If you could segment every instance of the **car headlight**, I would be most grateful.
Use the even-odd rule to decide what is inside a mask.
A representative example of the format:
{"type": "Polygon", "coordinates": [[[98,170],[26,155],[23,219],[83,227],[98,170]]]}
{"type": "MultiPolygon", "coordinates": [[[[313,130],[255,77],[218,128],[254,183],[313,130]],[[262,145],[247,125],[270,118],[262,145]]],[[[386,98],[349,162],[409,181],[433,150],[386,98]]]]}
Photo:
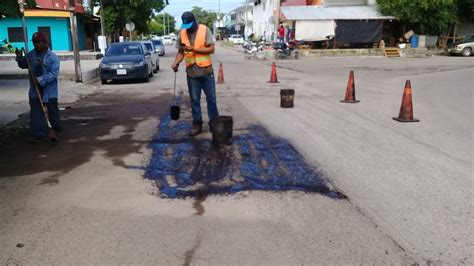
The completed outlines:
{"type": "Polygon", "coordinates": [[[139,61],[141,62],[135,63],[134,62],[133,66],[138,67],[142,66],[146,63],[143,61],[139,61]]]}
{"type": "Polygon", "coordinates": [[[100,66],[100,68],[109,68],[109,65],[104,63],[101,63],[100,66]]]}

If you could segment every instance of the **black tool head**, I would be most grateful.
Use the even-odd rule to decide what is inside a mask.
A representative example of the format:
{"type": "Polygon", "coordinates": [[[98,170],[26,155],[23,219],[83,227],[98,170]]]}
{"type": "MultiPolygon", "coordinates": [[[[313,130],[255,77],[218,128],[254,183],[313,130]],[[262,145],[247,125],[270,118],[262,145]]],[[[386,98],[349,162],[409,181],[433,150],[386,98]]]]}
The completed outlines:
{"type": "Polygon", "coordinates": [[[170,109],[170,116],[172,120],[178,120],[180,116],[180,107],[176,105],[173,105],[170,109]]]}

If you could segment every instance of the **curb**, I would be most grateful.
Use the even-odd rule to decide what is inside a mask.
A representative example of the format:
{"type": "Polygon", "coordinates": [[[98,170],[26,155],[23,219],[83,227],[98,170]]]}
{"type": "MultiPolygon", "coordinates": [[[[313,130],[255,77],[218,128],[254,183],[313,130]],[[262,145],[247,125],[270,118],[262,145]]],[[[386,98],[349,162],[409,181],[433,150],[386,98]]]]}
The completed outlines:
{"type": "MultiPolygon", "coordinates": [[[[29,79],[29,77],[28,73],[16,73],[14,74],[0,74],[0,80],[12,80],[29,79]]],[[[96,78],[99,76],[99,69],[97,68],[93,68],[95,69],[84,71],[82,73],[82,82],[84,83],[96,78]]],[[[58,76],[58,80],[63,80],[74,81],[75,79],[75,74],[73,73],[65,73],[63,74],[59,74],[58,76]]]]}

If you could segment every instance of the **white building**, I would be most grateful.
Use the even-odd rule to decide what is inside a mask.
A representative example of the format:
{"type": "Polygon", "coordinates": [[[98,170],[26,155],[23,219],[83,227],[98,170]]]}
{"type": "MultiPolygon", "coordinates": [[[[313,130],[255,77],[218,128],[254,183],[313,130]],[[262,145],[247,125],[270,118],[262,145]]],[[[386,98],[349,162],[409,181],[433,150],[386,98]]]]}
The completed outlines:
{"type": "Polygon", "coordinates": [[[276,27],[275,27],[277,12],[278,14],[278,7],[281,1],[277,0],[255,0],[253,8],[253,16],[252,20],[253,28],[253,33],[258,37],[263,37],[269,40],[273,40],[276,38],[275,35],[276,27]]]}

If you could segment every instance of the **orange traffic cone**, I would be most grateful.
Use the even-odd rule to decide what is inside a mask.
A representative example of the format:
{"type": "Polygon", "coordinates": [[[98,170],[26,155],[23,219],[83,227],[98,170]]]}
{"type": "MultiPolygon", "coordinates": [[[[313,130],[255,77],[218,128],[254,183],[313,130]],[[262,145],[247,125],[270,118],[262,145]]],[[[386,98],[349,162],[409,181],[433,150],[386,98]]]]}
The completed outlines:
{"type": "Polygon", "coordinates": [[[351,69],[347,85],[346,93],[345,98],[344,100],[341,100],[341,102],[350,103],[357,103],[361,101],[356,100],[355,93],[355,86],[354,73],[351,69]]]}
{"type": "Polygon", "coordinates": [[[270,81],[267,82],[269,83],[279,83],[277,79],[276,66],[275,62],[273,62],[272,67],[270,81]]]}
{"type": "Polygon", "coordinates": [[[414,118],[413,116],[412,95],[412,91],[411,84],[410,80],[407,80],[405,86],[402,101],[400,110],[399,117],[393,117],[394,120],[401,122],[419,122],[419,120],[414,118]]]}
{"type": "Polygon", "coordinates": [[[218,79],[217,84],[224,84],[224,77],[222,63],[220,63],[219,68],[218,79]]]}

